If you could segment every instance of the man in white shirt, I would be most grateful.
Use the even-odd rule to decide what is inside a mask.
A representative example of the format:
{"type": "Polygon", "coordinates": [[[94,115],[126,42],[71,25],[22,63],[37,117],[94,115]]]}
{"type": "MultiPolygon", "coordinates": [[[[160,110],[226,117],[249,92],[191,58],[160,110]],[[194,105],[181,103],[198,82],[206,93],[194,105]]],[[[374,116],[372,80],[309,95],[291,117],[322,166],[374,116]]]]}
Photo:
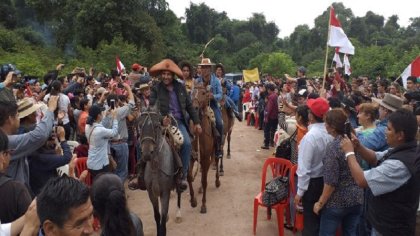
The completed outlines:
{"type": "Polygon", "coordinates": [[[323,189],[323,166],[322,159],[325,154],[327,144],[334,139],[327,132],[323,119],[324,115],[329,111],[329,103],[324,98],[318,98],[316,99],[310,99],[306,102],[309,108],[309,120],[310,124],[308,133],[303,138],[299,146],[298,157],[298,168],[297,172],[298,178],[298,189],[295,198],[295,205],[303,205],[303,213],[305,221],[305,226],[302,235],[307,236],[319,235],[319,229],[320,219],[318,215],[314,214],[313,209],[314,203],[318,201],[323,189]]]}

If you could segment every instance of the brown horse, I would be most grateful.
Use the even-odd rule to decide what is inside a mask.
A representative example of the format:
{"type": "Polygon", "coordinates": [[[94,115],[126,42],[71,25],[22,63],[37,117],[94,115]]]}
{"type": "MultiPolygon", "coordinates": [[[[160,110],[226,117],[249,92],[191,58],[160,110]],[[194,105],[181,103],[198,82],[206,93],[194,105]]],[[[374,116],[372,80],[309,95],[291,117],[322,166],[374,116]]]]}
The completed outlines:
{"type": "MultiPolygon", "coordinates": [[[[227,139],[227,159],[231,159],[230,148],[231,135],[235,121],[235,117],[231,114],[228,114],[232,112],[227,110],[224,104],[224,99],[223,97],[221,104],[221,110],[223,122],[223,137],[221,145],[221,150],[224,152],[224,146],[227,139]]],[[[225,175],[224,174],[223,165],[223,161],[224,153],[223,153],[222,157],[220,161],[220,169],[219,171],[221,176],[225,175]]]]}
{"type": "MultiPolygon", "coordinates": [[[[194,83],[194,89],[192,95],[193,106],[198,110],[201,123],[202,131],[200,135],[194,137],[192,144],[194,151],[198,153],[199,158],[198,160],[200,164],[201,168],[201,185],[203,193],[201,210],[200,213],[207,213],[206,200],[207,177],[210,166],[212,160],[215,156],[215,146],[214,137],[211,120],[209,116],[207,110],[211,108],[209,108],[209,93],[205,87],[198,83],[194,83]]],[[[197,202],[192,184],[194,180],[193,169],[195,160],[192,157],[190,165],[188,176],[188,180],[191,198],[190,201],[192,207],[197,207],[197,202]]],[[[215,183],[216,187],[220,187],[219,173],[220,172],[216,171],[216,179],[215,183]]],[[[216,163],[218,162],[216,158],[216,163]]]]}

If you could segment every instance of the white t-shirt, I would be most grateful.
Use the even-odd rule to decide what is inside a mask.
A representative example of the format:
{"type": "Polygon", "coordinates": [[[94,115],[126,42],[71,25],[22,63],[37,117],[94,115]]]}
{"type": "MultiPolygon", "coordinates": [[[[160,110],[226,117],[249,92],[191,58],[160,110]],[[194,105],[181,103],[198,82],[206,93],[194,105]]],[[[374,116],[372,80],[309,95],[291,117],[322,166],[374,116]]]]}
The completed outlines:
{"type": "MultiPolygon", "coordinates": [[[[65,114],[63,120],[62,120],[64,125],[65,124],[69,123],[68,108],[70,104],[70,100],[68,96],[63,94],[64,93],[60,93],[59,96],[59,111],[63,111],[65,114]]],[[[50,94],[47,94],[44,98],[44,102],[48,104],[48,100],[50,96],[50,94]]]]}

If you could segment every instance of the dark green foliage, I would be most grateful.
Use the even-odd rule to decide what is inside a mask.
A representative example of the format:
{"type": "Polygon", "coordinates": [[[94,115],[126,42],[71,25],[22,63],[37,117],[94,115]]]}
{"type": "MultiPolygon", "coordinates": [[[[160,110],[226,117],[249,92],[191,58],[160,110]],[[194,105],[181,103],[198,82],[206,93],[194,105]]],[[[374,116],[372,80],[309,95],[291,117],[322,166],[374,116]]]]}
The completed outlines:
{"type": "MultiPolygon", "coordinates": [[[[297,65],[307,66],[309,76],[321,76],[323,71],[327,37],[329,10],[326,6],[324,11],[314,19],[314,27],[299,25],[289,37],[278,38],[279,29],[275,23],[267,21],[263,13],[253,13],[248,20],[231,20],[225,12],[218,12],[204,3],[198,4],[191,3],[185,12],[185,17],[178,18],[165,0],[128,0],[124,1],[104,0],[2,0],[0,5],[0,63],[10,62],[15,64],[27,74],[42,76],[47,70],[51,70],[59,63],[66,63],[63,74],[69,72],[74,66],[93,67],[106,72],[115,67],[115,56],[119,55],[122,61],[127,67],[136,62],[149,67],[164,58],[171,58],[177,63],[184,60],[190,62],[194,65],[198,63],[205,44],[214,38],[204,53],[204,57],[209,57],[216,63],[223,63],[227,72],[237,72],[243,69],[259,68],[260,72],[280,76],[285,73],[294,74],[297,65]]],[[[393,15],[387,19],[371,11],[367,12],[365,16],[355,17],[351,9],[347,8],[341,3],[332,3],[345,32],[356,48],[356,54],[350,58],[354,76],[364,74],[372,77],[379,74],[384,77],[398,76],[402,71],[420,52],[420,17],[411,17],[409,26],[403,27],[398,24],[399,16],[393,15]]],[[[334,51],[330,47],[329,60],[330,65],[334,51]]]]}

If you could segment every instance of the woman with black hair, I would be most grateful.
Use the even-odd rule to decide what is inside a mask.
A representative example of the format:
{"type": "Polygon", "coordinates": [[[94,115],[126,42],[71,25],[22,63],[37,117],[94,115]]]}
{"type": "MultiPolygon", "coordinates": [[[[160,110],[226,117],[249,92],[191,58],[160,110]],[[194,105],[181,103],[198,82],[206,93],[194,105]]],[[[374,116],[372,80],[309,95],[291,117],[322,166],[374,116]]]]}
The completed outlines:
{"type": "Polygon", "coordinates": [[[85,132],[89,145],[88,157],[87,164],[88,169],[93,179],[100,173],[106,172],[110,171],[109,166],[108,149],[109,151],[108,141],[118,133],[118,121],[116,118],[117,113],[115,109],[111,110],[110,111],[112,115],[113,122],[112,123],[112,129],[108,129],[103,126],[101,122],[107,122],[105,121],[111,117],[107,116],[103,119],[102,111],[102,107],[96,105],[90,106],[85,132]]]}
{"type": "Polygon", "coordinates": [[[115,236],[121,235],[122,236],[143,236],[143,228],[142,223],[139,217],[133,213],[130,212],[127,205],[127,201],[123,184],[118,176],[110,173],[109,173],[99,175],[97,179],[93,183],[91,191],[91,197],[95,215],[98,217],[101,225],[101,235],[106,236],[110,235],[115,236]]]}

